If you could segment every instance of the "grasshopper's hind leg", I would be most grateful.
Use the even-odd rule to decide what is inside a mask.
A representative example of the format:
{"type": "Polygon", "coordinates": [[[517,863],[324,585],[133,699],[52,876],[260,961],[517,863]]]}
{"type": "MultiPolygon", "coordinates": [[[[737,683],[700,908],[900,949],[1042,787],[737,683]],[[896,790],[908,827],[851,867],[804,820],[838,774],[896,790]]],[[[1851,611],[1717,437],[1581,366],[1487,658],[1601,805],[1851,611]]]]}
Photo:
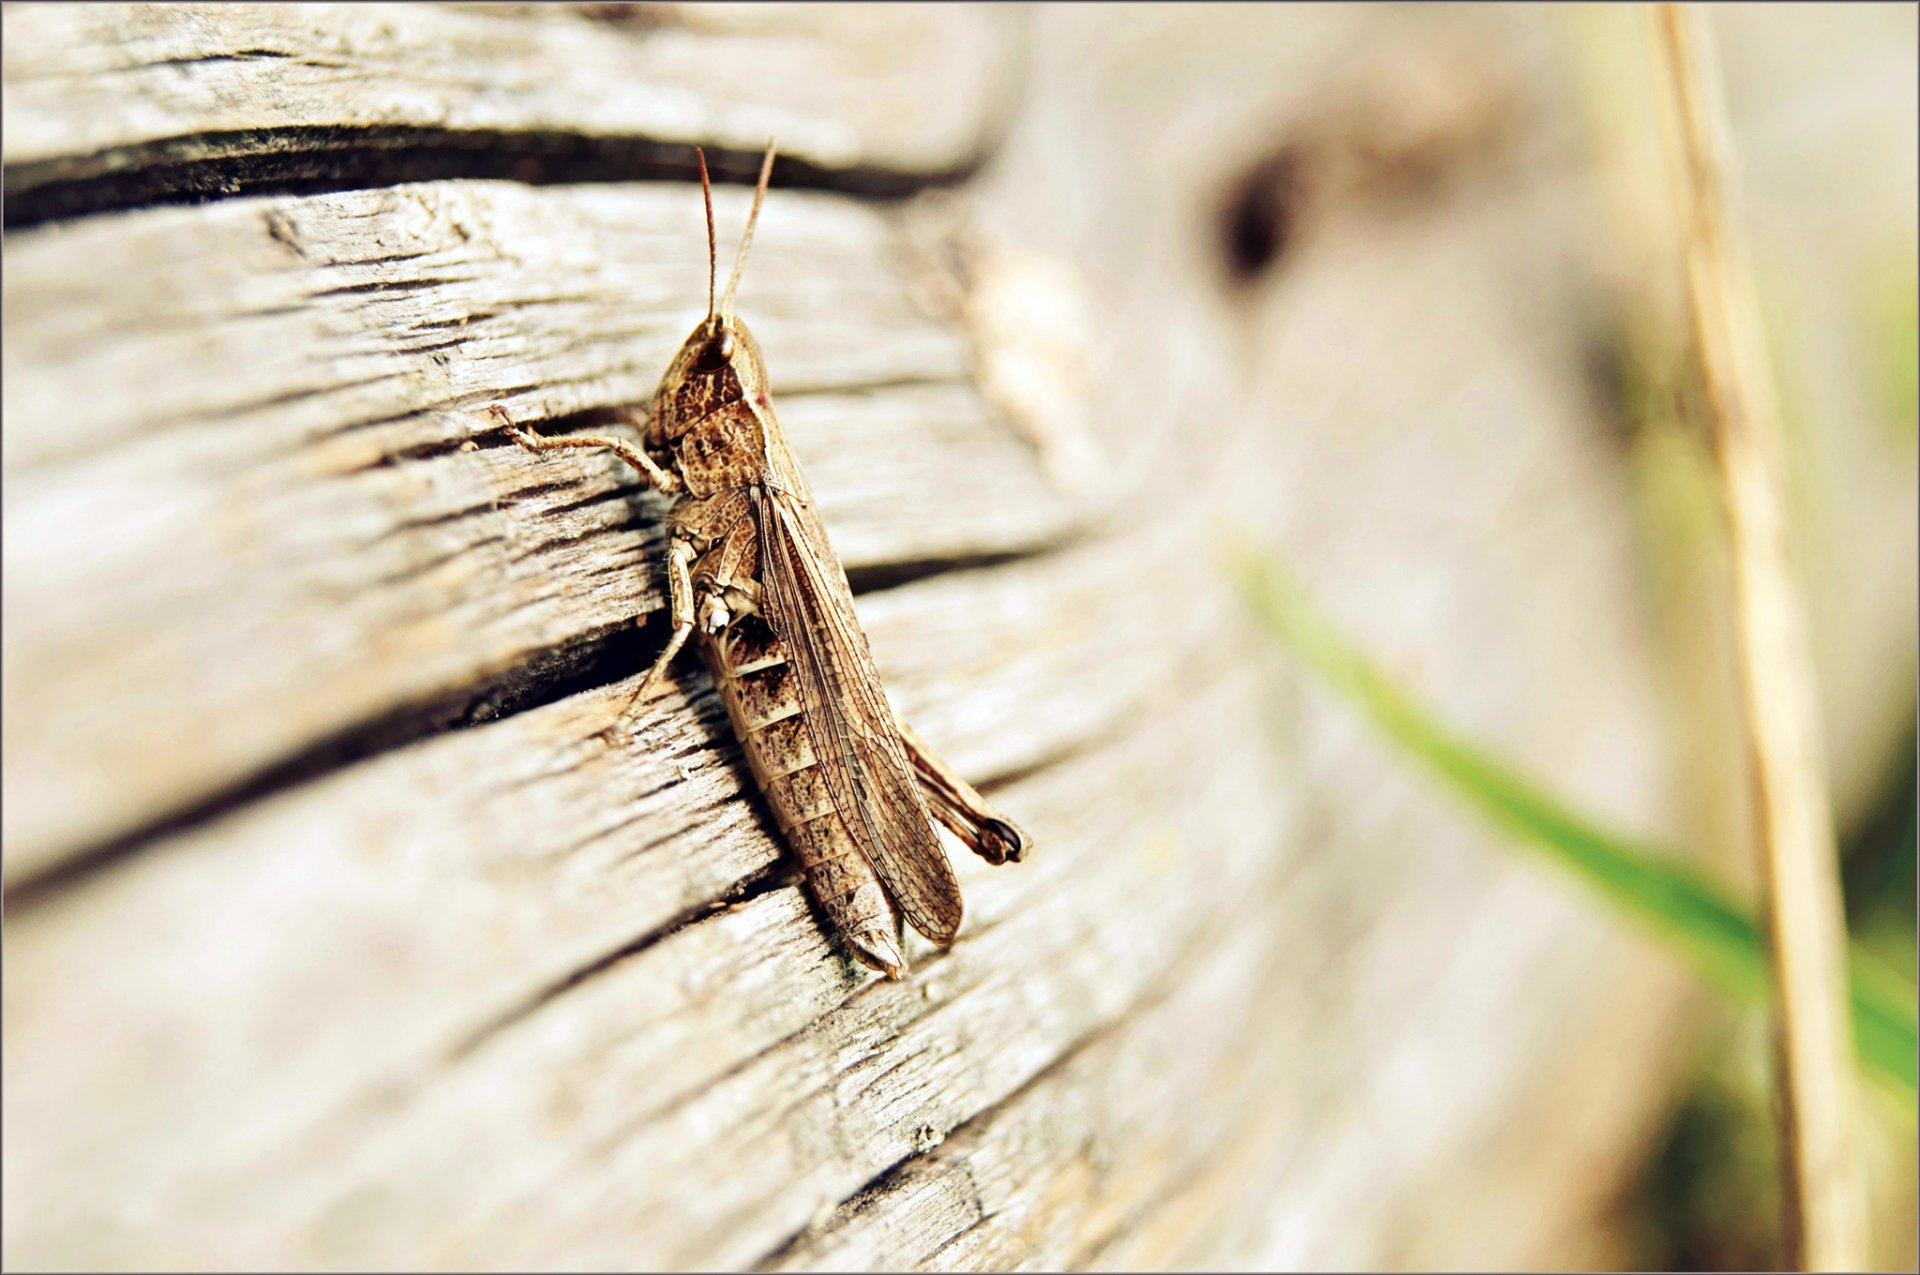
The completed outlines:
{"type": "Polygon", "coordinates": [[[931,812],[971,850],[994,865],[1023,860],[1030,846],[1030,838],[1017,826],[1000,814],[969,784],[938,758],[897,713],[895,718],[901,738],[931,812]]]}

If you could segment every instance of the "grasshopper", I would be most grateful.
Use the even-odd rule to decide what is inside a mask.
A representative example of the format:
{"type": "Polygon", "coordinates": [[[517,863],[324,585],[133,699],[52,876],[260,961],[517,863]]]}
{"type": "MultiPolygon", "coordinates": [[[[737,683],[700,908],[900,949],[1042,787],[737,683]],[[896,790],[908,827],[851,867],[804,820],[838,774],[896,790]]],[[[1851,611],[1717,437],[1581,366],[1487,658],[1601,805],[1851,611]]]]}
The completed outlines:
{"type": "Polygon", "coordinates": [[[964,914],[958,883],[933,826],[936,819],[976,853],[995,865],[1024,858],[1029,838],[932,753],[889,705],[839,561],[816,512],[813,497],[776,417],[762,353],[745,322],[734,313],[734,300],[776,154],[768,143],[744,234],[726,290],[716,300],[717,254],[711,187],[703,152],[696,151],[705,201],[709,252],[708,309],[667,368],[642,428],[643,448],[608,435],[545,437],[500,415],[510,437],[525,449],[599,448],[612,451],[659,491],[679,497],[669,511],[667,561],[672,635],[627,702],[630,708],[696,634],[748,761],[817,902],[859,961],[895,980],[908,971],[901,949],[901,918],[938,946],[952,944],[964,914]]]}

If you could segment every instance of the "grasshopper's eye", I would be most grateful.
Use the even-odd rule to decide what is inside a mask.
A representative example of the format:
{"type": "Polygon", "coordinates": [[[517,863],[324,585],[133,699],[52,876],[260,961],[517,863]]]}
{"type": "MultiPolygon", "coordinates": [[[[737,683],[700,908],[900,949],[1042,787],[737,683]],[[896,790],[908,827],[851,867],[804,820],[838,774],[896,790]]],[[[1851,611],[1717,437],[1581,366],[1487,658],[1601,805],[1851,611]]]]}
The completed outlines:
{"type": "Polygon", "coordinates": [[[734,337],[731,330],[723,330],[719,337],[716,349],[719,358],[723,360],[730,359],[734,349],[734,337]]]}

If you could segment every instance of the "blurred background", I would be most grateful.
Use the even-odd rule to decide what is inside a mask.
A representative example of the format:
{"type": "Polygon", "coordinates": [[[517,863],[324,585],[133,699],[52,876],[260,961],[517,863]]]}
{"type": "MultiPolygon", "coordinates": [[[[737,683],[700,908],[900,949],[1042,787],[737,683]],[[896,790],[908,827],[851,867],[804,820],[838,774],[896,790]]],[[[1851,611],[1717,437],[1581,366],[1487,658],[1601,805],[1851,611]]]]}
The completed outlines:
{"type": "MultiPolygon", "coordinates": [[[[1726,547],[1685,299],[1674,179],[1663,146],[1647,15],[1626,6],[1538,9],[1194,8],[1038,16],[1036,114],[1055,127],[1018,129],[1000,167],[1012,234],[1064,221],[1047,245],[1132,302],[1112,323],[1162,324],[1178,293],[1137,246],[1160,230],[1168,274],[1212,271],[1222,290],[1205,341],[1227,342],[1260,438],[1224,506],[1238,530],[1258,525],[1309,595],[1438,714],[1592,813],[1678,839],[1740,898],[1755,898],[1751,794],[1737,717],[1726,547]],[[1656,724],[1662,754],[1627,756],[1635,709],[1656,724]],[[1066,173],[1092,166],[1127,184],[1096,199],[1066,173]]],[[[1900,972],[1914,968],[1915,202],[1915,15],[1887,8],[1717,5],[1708,18],[1724,75],[1739,219],[1748,238],[1781,407],[1791,538],[1811,632],[1850,926],[1856,945],[1900,972]]],[[[1783,1263],[1765,1019],[1716,1001],[1690,1001],[1670,1099],[1653,1118],[1594,1251],[1538,1259],[1676,1269],[1759,1268],[1783,1263]]],[[[1878,1264],[1915,1261],[1912,1101],[1874,1092],[1864,1113],[1878,1264]]],[[[1129,416],[1128,427],[1193,428],[1172,408],[1129,416]]],[[[1192,390],[1171,373],[1170,400],[1192,390]]]]}
{"type": "MultiPolygon", "coordinates": [[[[1212,271],[1222,289],[1207,340],[1227,342],[1260,438],[1223,508],[1238,531],[1257,525],[1304,593],[1345,627],[1346,656],[1371,658],[1436,713],[1425,725],[1476,733],[1491,755],[1592,815],[1672,838],[1741,899],[1756,898],[1751,797],[1737,714],[1725,536],[1686,306],[1674,175],[1663,149],[1648,15],[1627,5],[1499,9],[1187,7],[1039,16],[1037,96],[1054,129],[1017,129],[1001,168],[1013,233],[1033,234],[1045,201],[1065,224],[1047,243],[1132,302],[1112,323],[1162,323],[1176,286],[1149,282],[1139,243],[1159,209],[1169,273],[1212,271]],[[1063,173],[1095,165],[1128,183],[1096,200],[1063,173]],[[1659,755],[1629,755],[1634,712],[1656,725],[1659,755]]],[[[1852,940],[1892,971],[1914,969],[1915,276],[1915,20],[1891,8],[1712,5],[1708,21],[1724,77],[1738,217],[1748,238],[1779,397],[1792,544],[1812,641],[1852,940]]],[[[1779,1167],[1766,1019],[1720,1001],[1689,998],[1669,1084],[1590,1249],[1545,1250],[1537,1261],[1665,1269],[1739,1269],[1782,1265],[1779,1167]]],[[[1913,1104],[1870,1085],[1863,1114],[1877,1265],[1914,1262],[1913,1104]]],[[[1414,773],[1446,772],[1431,739],[1401,756],[1414,773]]],[[[1281,729],[1288,749],[1310,748],[1297,721],[1281,729]]],[[[1469,780],[1455,809],[1481,806],[1469,780]]],[[[1163,428],[1192,429],[1171,406],[1163,428]]],[[[1340,691],[1364,712],[1367,690],[1340,691]]]]}
{"type": "MultiPolygon", "coordinates": [[[[7,7],[5,20],[6,1250],[9,1265],[1108,1267],[1770,1268],[1787,1260],[1728,554],[1645,13],[1636,6],[1036,5],[989,7],[499,5],[7,7]],[[489,430],[486,404],[554,432],[605,425],[651,393],[705,282],[688,142],[715,160],[723,259],[765,134],[783,149],[742,295],[898,708],[1048,848],[1045,860],[992,874],[965,863],[969,933],[902,987],[876,987],[833,952],[791,878],[694,662],[626,752],[597,734],[663,637],[658,505],[608,465],[543,471],[489,430]]],[[[1911,5],[1713,5],[1735,181],[1779,406],[1789,539],[1809,633],[1861,1022],[1857,1125],[1875,1268],[1915,1266],[1914,1020],[1920,31],[1911,5]]]]}

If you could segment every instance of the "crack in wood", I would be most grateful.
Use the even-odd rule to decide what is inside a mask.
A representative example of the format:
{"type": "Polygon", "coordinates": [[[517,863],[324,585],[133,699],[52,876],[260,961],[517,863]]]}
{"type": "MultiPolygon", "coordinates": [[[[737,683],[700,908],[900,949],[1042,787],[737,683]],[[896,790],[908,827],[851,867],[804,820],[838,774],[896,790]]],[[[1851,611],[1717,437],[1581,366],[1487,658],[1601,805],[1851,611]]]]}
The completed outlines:
{"type": "MultiPolygon", "coordinates": [[[[97,214],[158,205],[194,204],[243,196],[329,193],[441,180],[509,180],[533,185],[692,181],[698,177],[689,144],[641,137],[595,137],[564,131],[461,130],[394,126],[307,126],[198,133],[4,167],[4,226],[15,230],[97,214]]],[[[869,167],[836,168],[786,153],[777,159],[774,183],[781,188],[834,192],[876,201],[900,201],[928,190],[957,185],[970,177],[990,153],[991,142],[949,168],[912,173],[869,167]]],[[[751,185],[757,177],[758,154],[717,148],[706,155],[713,182],[751,185]]]]}
{"type": "Polygon", "coordinates": [[[626,960],[640,954],[697,923],[772,892],[798,884],[802,875],[799,865],[784,858],[750,876],[715,899],[688,907],[665,921],[528,996],[525,1000],[479,1027],[449,1047],[443,1056],[443,1063],[451,1066],[474,1054],[488,1042],[569,991],[626,960]]]}
{"type": "Polygon", "coordinates": [[[0,914],[11,918],[73,888],[152,843],[206,824],[254,802],[436,734],[532,709],[615,680],[648,658],[643,631],[626,623],[588,633],[559,647],[536,652],[483,686],[460,688],[347,727],[189,806],[76,854],[41,873],[27,875],[7,886],[0,914]]]}
{"type": "MultiPolygon", "coordinates": [[[[249,804],[432,736],[529,711],[568,697],[616,683],[648,665],[664,643],[664,626],[652,622],[658,611],[643,625],[621,622],[580,634],[561,644],[533,652],[482,685],[458,688],[349,726],[180,810],[65,858],[43,872],[29,874],[10,884],[0,905],[0,915],[15,916],[73,888],[153,842],[204,825],[249,804]]],[[[942,575],[989,568],[1047,556],[1064,547],[1060,543],[1002,553],[884,564],[848,572],[855,594],[873,594],[942,575]]],[[[472,544],[411,570],[414,574],[476,550],[472,544]]],[[[543,543],[535,552],[566,541],[562,538],[543,543]]],[[[629,493],[616,491],[598,499],[612,499],[629,493]]]]}
{"type": "MultiPolygon", "coordinates": [[[[932,1263],[948,1250],[999,1215],[999,1210],[984,1211],[971,1223],[945,1240],[938,1247],[919,1260],[923,1265],[932,1263]]],[[[976,1196],[976,1208],[981,1205],[976,1196]]]]}
{"type": "Polygon", "coordinates": [[[262,48],[249,48],[220,53],[198,54],[154,59],[134,66],[112,68],[122,74],[137,72],[150,67],[175,66],[197,66],[266,60],[289,60],[304,64],[322,66],[332,70],[340,63],[322,63],[285,51],[262,48]]]}

